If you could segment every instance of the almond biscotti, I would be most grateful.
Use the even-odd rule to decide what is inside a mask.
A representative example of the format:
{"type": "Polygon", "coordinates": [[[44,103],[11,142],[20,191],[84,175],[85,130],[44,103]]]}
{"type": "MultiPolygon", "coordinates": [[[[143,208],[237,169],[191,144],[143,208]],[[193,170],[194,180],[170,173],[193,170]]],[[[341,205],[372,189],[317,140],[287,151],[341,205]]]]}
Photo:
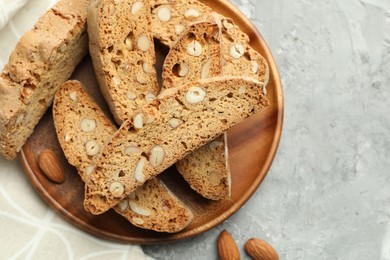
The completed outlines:
{"type": "Polygon", "coordinates": [[[222,74],[224,75],[247,76],[252,77],[264,83],[264,88],[267,85],[269,77],[269,68],[265,59],[249,45],[249,37],[243,32],[240,29],[230,18],[221,17],[222,25],[223,25],[221,50],[223,62],[223,69],[222,74]]]}
{"type": "Polygon", "coordinates": [[[230,197],[231,193],[231,179],[228,159],[227,132],[218,137],[211,142],[194,151],[176,163],[176,167],[183,177],[191,187],[194,190],[204,197],[213,200],[221,200],[230,197]]]}
{"type": "MultiPolygon", "coordinates": [[[[88,180],[90,174],[94,167],[96,159],[101,152],[103,148],[117,130],[110,120],[106,117],[99,107],[86,92],[78,81],[67,81],[60,89],[55,96],[53,108],[53,118],[58,138],[65,155],[71,165],[76,167],[80,176],[84,182],[88,180]]],[[[155,178],[148,181],[113,208],[114,210],[132,223],[132,224],[141,228],[154,230],[160,232],[178,232],[187,226],[192,220],[192,212],[173,194],[169,190],[160,180],[155,178]]]]}
{"type": "MultiPolygon", "coordinates": [[[[269,72],[268,65],[264,58],[249,45],[250,39],[230,18],[220,15],[220,19],[222,23],[223,27],[221,43],[221,48],[223,68],[222,75],[228,75],[247,76],[252,77],[264,83],[264,87],[268,84],[269,72]]],[[[174,45],[176,41],[190,24],[202,20],[213,12],[211,8],[197,0],[188,1],[182,0],[151,0],[152,12],[152,27],[153,35],[162,43],[170,47],[174,45]],[[158,18],[160,13],[170,13],[169,18],[163,19],[158,18]]]]}
{"type": "Polygon", "coordinates": [[[104,96],[117,123],[121,124],[124,120],[128,118],[135,109],[155,98],[158,90],[156,71],[154,66],[156,61],[155,57],[153,37],[151,33],[151,26],[150,7],[149,0],[125,0],[121,1],[103,0],[92,0],[88,12],[88,19],[89,47],[99,85],[104,96]]]}
{"type": "Polygon", "coordinates": [[[213,11],[211,8],[196,0],[150,0],[152,11],[152,28],[153,36],[161,41],[165,46],[172,47],[178,37],[187,29],[188,25],[192,24],[213,11]]]}
{"type": "MultiPolygon", "coordinates": [[[[218,15],[211,15],[206,21],[193,23],[181,34],[166,56],[163,66],[162,76],[163,80],[163,89],[185,84],[194,81],[215,76],[220,76],[222,72],[221,57],[221,22],[218,15]]],[[[225,133],[212,142],[194,151],[181,160],[176,163],[177,169],[192,188],[204,197],[215,200],[219,200],[230,196],[231,185],[230,178],[230,171],[228,161],[228,150],[225,133]]]]}
{"type": "Polygon", "coordinates": [[[0,76],[0,154],[7,159],[13,159],[27,139],[32,133],[35,126],[51,104],[56,91],[70,76],[76,66],[88,51],[88,43],[86,27],[88,0],[60,0],[38,20],[33,29],[23,35],[11,55],[0,76]]]}
{"type": "Polygon", "coordinates": [[[203,21],[191,24],[176,41],[169,51],[163,63],[162,78],[162,89],[165,89],[185,84],[195,80],[207,78],[215,76],[220,76],[222,72],[221,59],[221,29],[218,22],[203,21]]]}
{"type": "Polygon", "coordinates": [[[118,203],[114,208],[115,211],[123,216],[127,219],[134,225],[144,229],[148,229],[160,232],[174,233],[182,230],[192,222],[193,214],[191,210],[185,205],[167,188],[163,182],[156,177],[147,181],[134,192],[118,203]]]}
{"type": "Polygon", "coordinates": [[[87,182],[84,205],[87,210],[94,214],[99,214],[104,212],[115,205],[122,199],[130,194],[145,182],[163,171],[190,152],[209,142],[232,126],[240,122],[249,116],[265,108],[269,104],[262,92],[262,83],[253,79],[244,77],[214,77],[193,82],[186,85],[165,90],[153,101],[145,106],[122,125],[107,145],[98,159],[95,168],[87,182]]]}

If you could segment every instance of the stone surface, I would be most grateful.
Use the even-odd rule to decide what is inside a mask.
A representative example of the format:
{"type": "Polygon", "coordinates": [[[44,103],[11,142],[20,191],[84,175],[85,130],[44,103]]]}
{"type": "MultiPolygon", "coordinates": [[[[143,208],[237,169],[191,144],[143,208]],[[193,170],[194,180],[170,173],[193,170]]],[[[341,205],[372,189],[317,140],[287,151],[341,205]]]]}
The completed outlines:
{"type": "Polygon", "coordinates": [[[244,242],[252,237],[259,237],[273,245],[280,255],[280,259],[339,259],[348,260],[363,259],[390,260],[390,0],[331,0],[315,1],[297,0],[293,1],[281,0],[233,0],[235,4],[253,21],[267,42],[278,64],[284,88],[285,104],[284,128],[279,150],[267,177],[255,194],[244,207],[226,222],[210,231],[192,239],[171,244],[142,247],[146,253],[160,259],[217,259],[216,242],[219,233],[225,228],[233,235],[241,251],[242,259],[249,259],[243,250],[244,242]]]}
{"type": "MultiPolygon", "coordinates": [[[[244,242],[252,237],[259,237],[273,245],[280,255],[280,259],[332,259],[353,260],[357,259],[390,260],[390,0],[326,0],[318,1],[296,0],[233,0],[235,4],[252,19],[270,47],[278,64],[284,88],[285,102],[284,128],[279,150],[267,177],[255,194],[242,209],[221,225],[197,237],[180,242],[144,247],[145,252],[158,259],[217,259],[216,244],[218,234],[226,228],[235,239],[241,251],[242,259],[250,259],[243,251],[244,242]]],[[[109,242],[94,238],[66,222],[44,203],[28,182],[18,161],[10,162],[0,158],[0,230],[9,230],[0,235],[2,257],[8,258],[17,257],[35,259],[50,258],[54,250],[58,259],[88,258],[99,259],[110,257],[126,259],[142,258],[142,252],[133,247],[109,242]]],[[[0,68],[15,45],[4,43],[6,38],[15,43],[21,32],[26,30],[27,21],[35,18],[50,1],[30,0],[29,5],[0,34],[0,68]]]]}

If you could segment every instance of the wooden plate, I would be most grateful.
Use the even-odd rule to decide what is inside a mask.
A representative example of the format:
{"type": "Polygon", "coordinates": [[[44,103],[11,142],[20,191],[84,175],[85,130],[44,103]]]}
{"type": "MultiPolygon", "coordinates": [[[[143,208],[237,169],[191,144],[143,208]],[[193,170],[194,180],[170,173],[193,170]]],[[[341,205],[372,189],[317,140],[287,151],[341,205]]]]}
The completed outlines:
{"type": "MultiPolygon", "coordinates": [[[[261,53],[266,59],[270,67],[270,79],[267,89],[267,95],[271,104],[266,110],[251,117],[228,131],[229,158],[232,175],[232,195],[230,199],[217,202],[205,199],[192,191],[173,166],[160,176],[177,195],[190,206],[194,213],[194,221],[183,231],[173,234],[159,233],[138,228],[133,226],[122,217],[111,210],[101,215],[97,216],[88,213],[83,209],[84,186],[74,167],[68,164],[58,143],[52,119],[51,108],[45,115],[28,141],[23,147],[19,157],[31,182],[48,204],[54,208],[57,212],[79,228],[98,236],[109,239],[125,242],[147,244],[177,240],[192,237],[208,230],[224,221],[239,209],[250,197],[261,183],[270,167],[278,146],[282,129],[283,115],[283,98],[282,87],[276,65],[269,50],[261,36],[251,22],[227,0],[205,1],[205,4],[211,4],[214,10],[232,18],[250,37],[252,47],[261,53]],[[57,153],[66,174],[66,181],[62,184],[55,184],[51,182],[43,175],[38,166],[37,161],[38,156],[44,148],[49,148],[57,153]]],[[[86,85],[90,94],[94,97],[108,115],[109,111],[99,91],[89,56],[76,69],[72,78],[78,79],[86,85]]],[[[156,43],[160,66],[167,49],[156,43]]]]}

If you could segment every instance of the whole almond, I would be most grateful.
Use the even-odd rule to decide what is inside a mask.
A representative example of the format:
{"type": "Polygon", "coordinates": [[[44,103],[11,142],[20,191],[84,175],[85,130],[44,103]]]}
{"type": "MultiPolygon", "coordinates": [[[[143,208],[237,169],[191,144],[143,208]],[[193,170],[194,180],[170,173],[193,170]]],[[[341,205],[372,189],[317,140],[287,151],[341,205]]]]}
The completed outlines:
{"type": "Polygon", "coordinates": [[[45,149],[39,154],[38,161],[39,168],[41,169],[47,178],[51,181],[55,183],[62,184],[65,180],[65,176],[57,155],[51,150],[49,149],[45,149]]]}
{"type": "Polygon", "coordinates": [[[223,231],[222,231],[218,238],[218,251],[219,259],[222,260],[239,260],[240,256],[238,248],[235,242],[230,234],[225,230],[223,231]]]}
{"type": "Polygon", "coordinates": [[[255,238],[251,238],[245,243],[244,247],[247,254],[251,256],[253,259],[258,260],[278,260],[279,258],[278,254],[277,253],[273,247],[266,242],[260,239],[255,238]]]}

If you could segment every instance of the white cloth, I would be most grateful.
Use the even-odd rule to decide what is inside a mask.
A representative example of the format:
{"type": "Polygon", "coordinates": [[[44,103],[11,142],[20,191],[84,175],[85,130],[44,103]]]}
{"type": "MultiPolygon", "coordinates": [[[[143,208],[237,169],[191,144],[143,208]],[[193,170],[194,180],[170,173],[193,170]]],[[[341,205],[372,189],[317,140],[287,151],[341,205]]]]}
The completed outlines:
{"type": "Polygon", "coordinates": [[[28,0],[0,0],[0,31],[14,15],[26,4],[28,0]]]}
{"type": "MultiPolygon", "coordinates": [[[[17,159],[13,161],[7,161],[0,156],[0,255],[0,259],[125,259],[134,260],[143,259],[152,259],[144,254],[140,246],[117,243],[97,238],[82,231],[66,221],[44,202],[29,182],[23,169],[17,159]]],[[[42,14],[56,2],[55,0],[30,0],[9,22],[0,32],[0,70],[2,69],[20,37],[33,26],[38,18],[42,14]]],[[[25,1],[7,0],[0,0],[0,23],[2,26],[25,1]]]]}

